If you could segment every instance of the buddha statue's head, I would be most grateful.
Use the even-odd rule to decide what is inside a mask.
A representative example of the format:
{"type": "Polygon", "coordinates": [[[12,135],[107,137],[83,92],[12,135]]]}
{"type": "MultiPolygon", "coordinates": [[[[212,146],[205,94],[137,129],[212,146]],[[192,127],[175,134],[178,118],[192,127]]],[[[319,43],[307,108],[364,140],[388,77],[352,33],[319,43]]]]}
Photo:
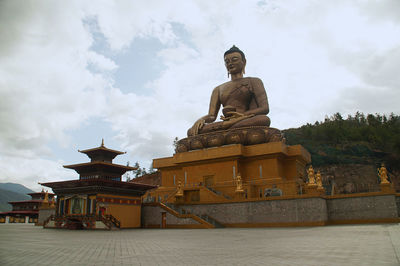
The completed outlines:
{"type": "Polygon", "coordinates": [[[231,48],[224,53],[224,57],[225,65],[227,69],[229,74],[231,74],[231,75],[240,73],[244,74],[244,70],[246,65],[246,59],[244,53],[239,48],[234,45],[231,48]]]}

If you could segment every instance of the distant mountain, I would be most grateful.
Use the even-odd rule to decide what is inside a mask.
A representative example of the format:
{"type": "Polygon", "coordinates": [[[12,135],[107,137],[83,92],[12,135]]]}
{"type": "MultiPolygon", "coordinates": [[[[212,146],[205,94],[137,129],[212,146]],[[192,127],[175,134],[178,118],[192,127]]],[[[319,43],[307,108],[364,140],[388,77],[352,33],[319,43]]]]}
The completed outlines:
{"type": "Polygon", "coordinates": [[[24,194],[31,193],[35,192],[30,189],[20,184],[14,183],[0,183],[0,189],[5,190],[6,190],[14,192],[24,194]]]}
{"type": "MultiPolygon", "coordinates": [[[[30,200],[31,198],[29,195],[16,192],[8,190],[2,189],[0,189],[0,212],[12,211],[12,206],[7,202],[13,201],[17,201],[30,200]]],[[[30,190],[20,185],[22,187],[30,191],[32,190],[30,190]]]]}

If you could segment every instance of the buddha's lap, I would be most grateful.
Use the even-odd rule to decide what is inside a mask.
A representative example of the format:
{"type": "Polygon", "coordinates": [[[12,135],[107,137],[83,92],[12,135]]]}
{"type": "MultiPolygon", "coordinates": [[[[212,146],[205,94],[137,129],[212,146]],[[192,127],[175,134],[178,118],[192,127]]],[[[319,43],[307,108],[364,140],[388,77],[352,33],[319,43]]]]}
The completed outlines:
{"type": "Polygon", "coordinates": [[[206,124],[203,127],[199,132],[200,133],[205,133],[220,130],[232,128],[236,128],[254,126],[268,126],[268,128],[270,124],[270,120],[268,116],[262,115],[257,115],[252,117],[251,117],[241,120],[234,124],[229,126],[226,126],[226,122],[222,121],[206,124]]]}
{"type": "Polygon", "coordinates": [[[230,128],[235,128],[251,126],[269,126],[270,124],[270,120],[268,116],[264,115],[257,115],[240,121],[231,126],[230,128]]]}

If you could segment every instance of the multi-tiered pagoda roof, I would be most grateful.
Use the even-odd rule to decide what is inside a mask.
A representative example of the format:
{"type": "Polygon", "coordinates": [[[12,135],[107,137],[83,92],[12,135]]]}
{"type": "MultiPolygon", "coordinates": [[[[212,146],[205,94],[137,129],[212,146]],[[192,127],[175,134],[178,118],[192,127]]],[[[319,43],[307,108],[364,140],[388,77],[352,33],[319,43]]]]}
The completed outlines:
{"type": "Polygon", "coordinates": [[[104,146],[104,141],[103,141],[100,147],[84,150],[78,150],[78,151],[87,155],[91,160],[90,162],[70,165],[64,165],[63,168],[74,169],[80,176],[79,180],[94,179],[104,179],[108,180],[121,181],[121,177],[125,172],[138,169],[133,167],[115,164],[111,161],[117,156],[126,153],[120,151],[109,149],[104,146]]]}
{"type": "Polygon", "coordinates": [[[77,180],[42,183],[42,185],[52,188],[56,194],[83,193],[116,193],[122,195],[134,195],[141,196],[149,189],[155,188],[156,186],[131,182],[122,182],[122,176],[125,172],[138,169],[137,168],[113,163],[112,160],[117,156],[126,153],[104,147],[104,141],[102,141],[101,145],[95,148],[84,150],[78,150],[78,151],[87,155],[92,160],[89,162],[69,165],[65,165],[62,167],[75,170],[79,175],[79,179],[77,180]]]}

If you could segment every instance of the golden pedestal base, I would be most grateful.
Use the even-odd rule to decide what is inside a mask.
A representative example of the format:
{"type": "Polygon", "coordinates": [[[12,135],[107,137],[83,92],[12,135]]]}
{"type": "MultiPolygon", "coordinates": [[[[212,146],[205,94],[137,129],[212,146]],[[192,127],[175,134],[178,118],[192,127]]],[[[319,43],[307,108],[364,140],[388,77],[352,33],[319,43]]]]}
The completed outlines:
{"type": "Polygon", "coordinates": [[[236,144],[179,153],[167,158],[154,159],[153,167],[161,171],[162,187],[150,193],[152,197],[165,199],[165,202],[175,203],[176,197],[170,197],[177,191],[178,183],[182,184],[183,195],[179,201],[181,203],[198,203],[225,202],[239,199],[243,200],[265,198],[276,196],[291,196],[301,194],[304,186],[303,180],[306,166],[311,160],[310,155],[301,145],[289,146],[280,141],[247,146],[236,144]],[[241,176],[242,187],[243,191],[236,192],[237,188],[236,177],[241,176]]]}
{"type": "Polygon", "coordinates": [[[305,189],[305,193],[306,195],[315,196],[321,196],[326,194],[326,192],[324,188],[318,186],[317,184],[312,184],[314,185],[306,185],[305,189]]]}
{"type": "Polygon", "coordinates": [[[382,192],[389,193],[395,193],[395,189],[393,187],[392,183],[381,183],[380,186],[382,192]]]}

